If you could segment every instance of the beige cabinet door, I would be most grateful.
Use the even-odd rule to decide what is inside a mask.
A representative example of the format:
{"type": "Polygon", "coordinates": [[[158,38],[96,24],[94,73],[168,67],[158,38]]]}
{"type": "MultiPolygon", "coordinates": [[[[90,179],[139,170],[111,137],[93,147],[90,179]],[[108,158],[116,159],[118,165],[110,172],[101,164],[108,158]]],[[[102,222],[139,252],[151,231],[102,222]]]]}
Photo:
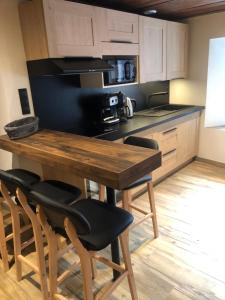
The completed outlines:
{"type": "Polygon", "coordinates": [[[129,43],[138,44],[139,42],[138,19],[138,15],[124,12],[120,11],[102,8],[96,8],[97,22],[97,30],[98,40],[101,42],[109,42],[129,43]]]}
{"type": "Polygon", "coordinates": [[[195,119],[190,120],[178,125],[178,165],[192,158],[197,155],[198,147],[198,140],[199,122],[199,118],[195,118],[195,119]]]}
{"type": "Polygon", "coordinates": [[[166,80],[166,21],[162,20],[159,20],[147,17],[139,17],[139,27],[140,49],[140,82],[142,83],[159,80],[166,80]]]}
{"type": "Polygon", "coordinates": [[[119,11],[97,7],[95,7],[95,10],[97,18],[97,40],[101,47],[101,54],[106,56],[117,55],[115,56],[126,55],[132,55],[136,56],[139,55],[139,28],[138,15],[119,11]]]}
{"type": "Polygon", "coordinates": [[[100,56],[99,46],[96,43],[95,32],[96,34],[96,23],[95,10],[93,6],[86,5],[62,0],[44,0],[43,2],[46,28],[49,50],[49,56],[52,57],[77,56],[100,56]]]}
{"type": "Polygon", "coordinates": [[[188,25],[180,23],[174,22],[167,22],[167,80],[169,80],[179,78],[185,78],[187,75],[187,65],[188,43],[188,25]]]}

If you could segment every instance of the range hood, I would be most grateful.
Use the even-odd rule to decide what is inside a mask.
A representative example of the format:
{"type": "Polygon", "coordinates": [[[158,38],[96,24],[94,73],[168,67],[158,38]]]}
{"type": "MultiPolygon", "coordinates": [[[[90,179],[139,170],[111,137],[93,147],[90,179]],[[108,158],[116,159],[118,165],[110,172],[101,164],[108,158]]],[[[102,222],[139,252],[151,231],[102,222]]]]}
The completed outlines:
{"type": "Polygon", "coordinates": [[[105,61],[100,58],[85,57],[66,57],[64,58],[54,58],[38,60],[29,61],[27,62],[28,70],[30,76],[51,76],[74,75],[88,73],[92,73],[109,71],[113,69],[113,67],[105,61]]]}

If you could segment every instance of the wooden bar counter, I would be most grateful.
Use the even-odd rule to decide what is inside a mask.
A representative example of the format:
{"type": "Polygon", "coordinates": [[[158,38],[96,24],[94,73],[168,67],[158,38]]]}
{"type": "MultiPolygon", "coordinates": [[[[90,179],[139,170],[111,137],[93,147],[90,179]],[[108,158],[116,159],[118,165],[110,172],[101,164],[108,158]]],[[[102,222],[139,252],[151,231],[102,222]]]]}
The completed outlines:
{"type": "Polygon", "coordinates": [[[161,164],[161,153],[157,151],[129,145],[123,145],[98,139],[60,132],[47,130],[42,130],[26,138],[15,140],[10,140],[7,135],[0,136],[0,149],[2,149],[38,162],[44,167],[49,167],[53,170],[55,169],[65,171],[63,172],[74,174],[79,177],[89,179],[105,185],[114,189],[121,190],[136,180],[158,168],[161,164]]]}

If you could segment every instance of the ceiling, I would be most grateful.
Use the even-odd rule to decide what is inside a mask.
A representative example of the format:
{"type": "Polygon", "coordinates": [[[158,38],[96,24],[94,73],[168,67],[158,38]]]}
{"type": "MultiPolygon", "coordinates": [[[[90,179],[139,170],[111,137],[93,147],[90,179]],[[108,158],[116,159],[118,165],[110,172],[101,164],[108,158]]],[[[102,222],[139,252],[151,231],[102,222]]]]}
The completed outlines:
{"type": "Polygon", "coordinates": [[[139,14],[143,14],[147,10],[152,9],[156,9],[157,11],[156,17],[168,19],[180,19],[205,14],[222,11],[225,11],[225,1],[217,0],[82,0],[76,1],[74,2],[79,2],[111,8],[132,12],[135,12],[139,14]]]}

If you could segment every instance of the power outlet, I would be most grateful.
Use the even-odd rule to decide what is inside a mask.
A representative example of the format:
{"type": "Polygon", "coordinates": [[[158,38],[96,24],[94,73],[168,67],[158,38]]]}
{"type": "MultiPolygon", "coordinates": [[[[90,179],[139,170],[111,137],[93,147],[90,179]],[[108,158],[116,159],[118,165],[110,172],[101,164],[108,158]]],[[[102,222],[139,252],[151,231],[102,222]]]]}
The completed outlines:
{"type": "Polygon", "coordinates": [[[29,114],[31,113],[30,110],[29,100],[27,90],[28,89],[24,88],[22,89],[18,89],[20,101],[22,112],[23,115],[29,114]]]}

